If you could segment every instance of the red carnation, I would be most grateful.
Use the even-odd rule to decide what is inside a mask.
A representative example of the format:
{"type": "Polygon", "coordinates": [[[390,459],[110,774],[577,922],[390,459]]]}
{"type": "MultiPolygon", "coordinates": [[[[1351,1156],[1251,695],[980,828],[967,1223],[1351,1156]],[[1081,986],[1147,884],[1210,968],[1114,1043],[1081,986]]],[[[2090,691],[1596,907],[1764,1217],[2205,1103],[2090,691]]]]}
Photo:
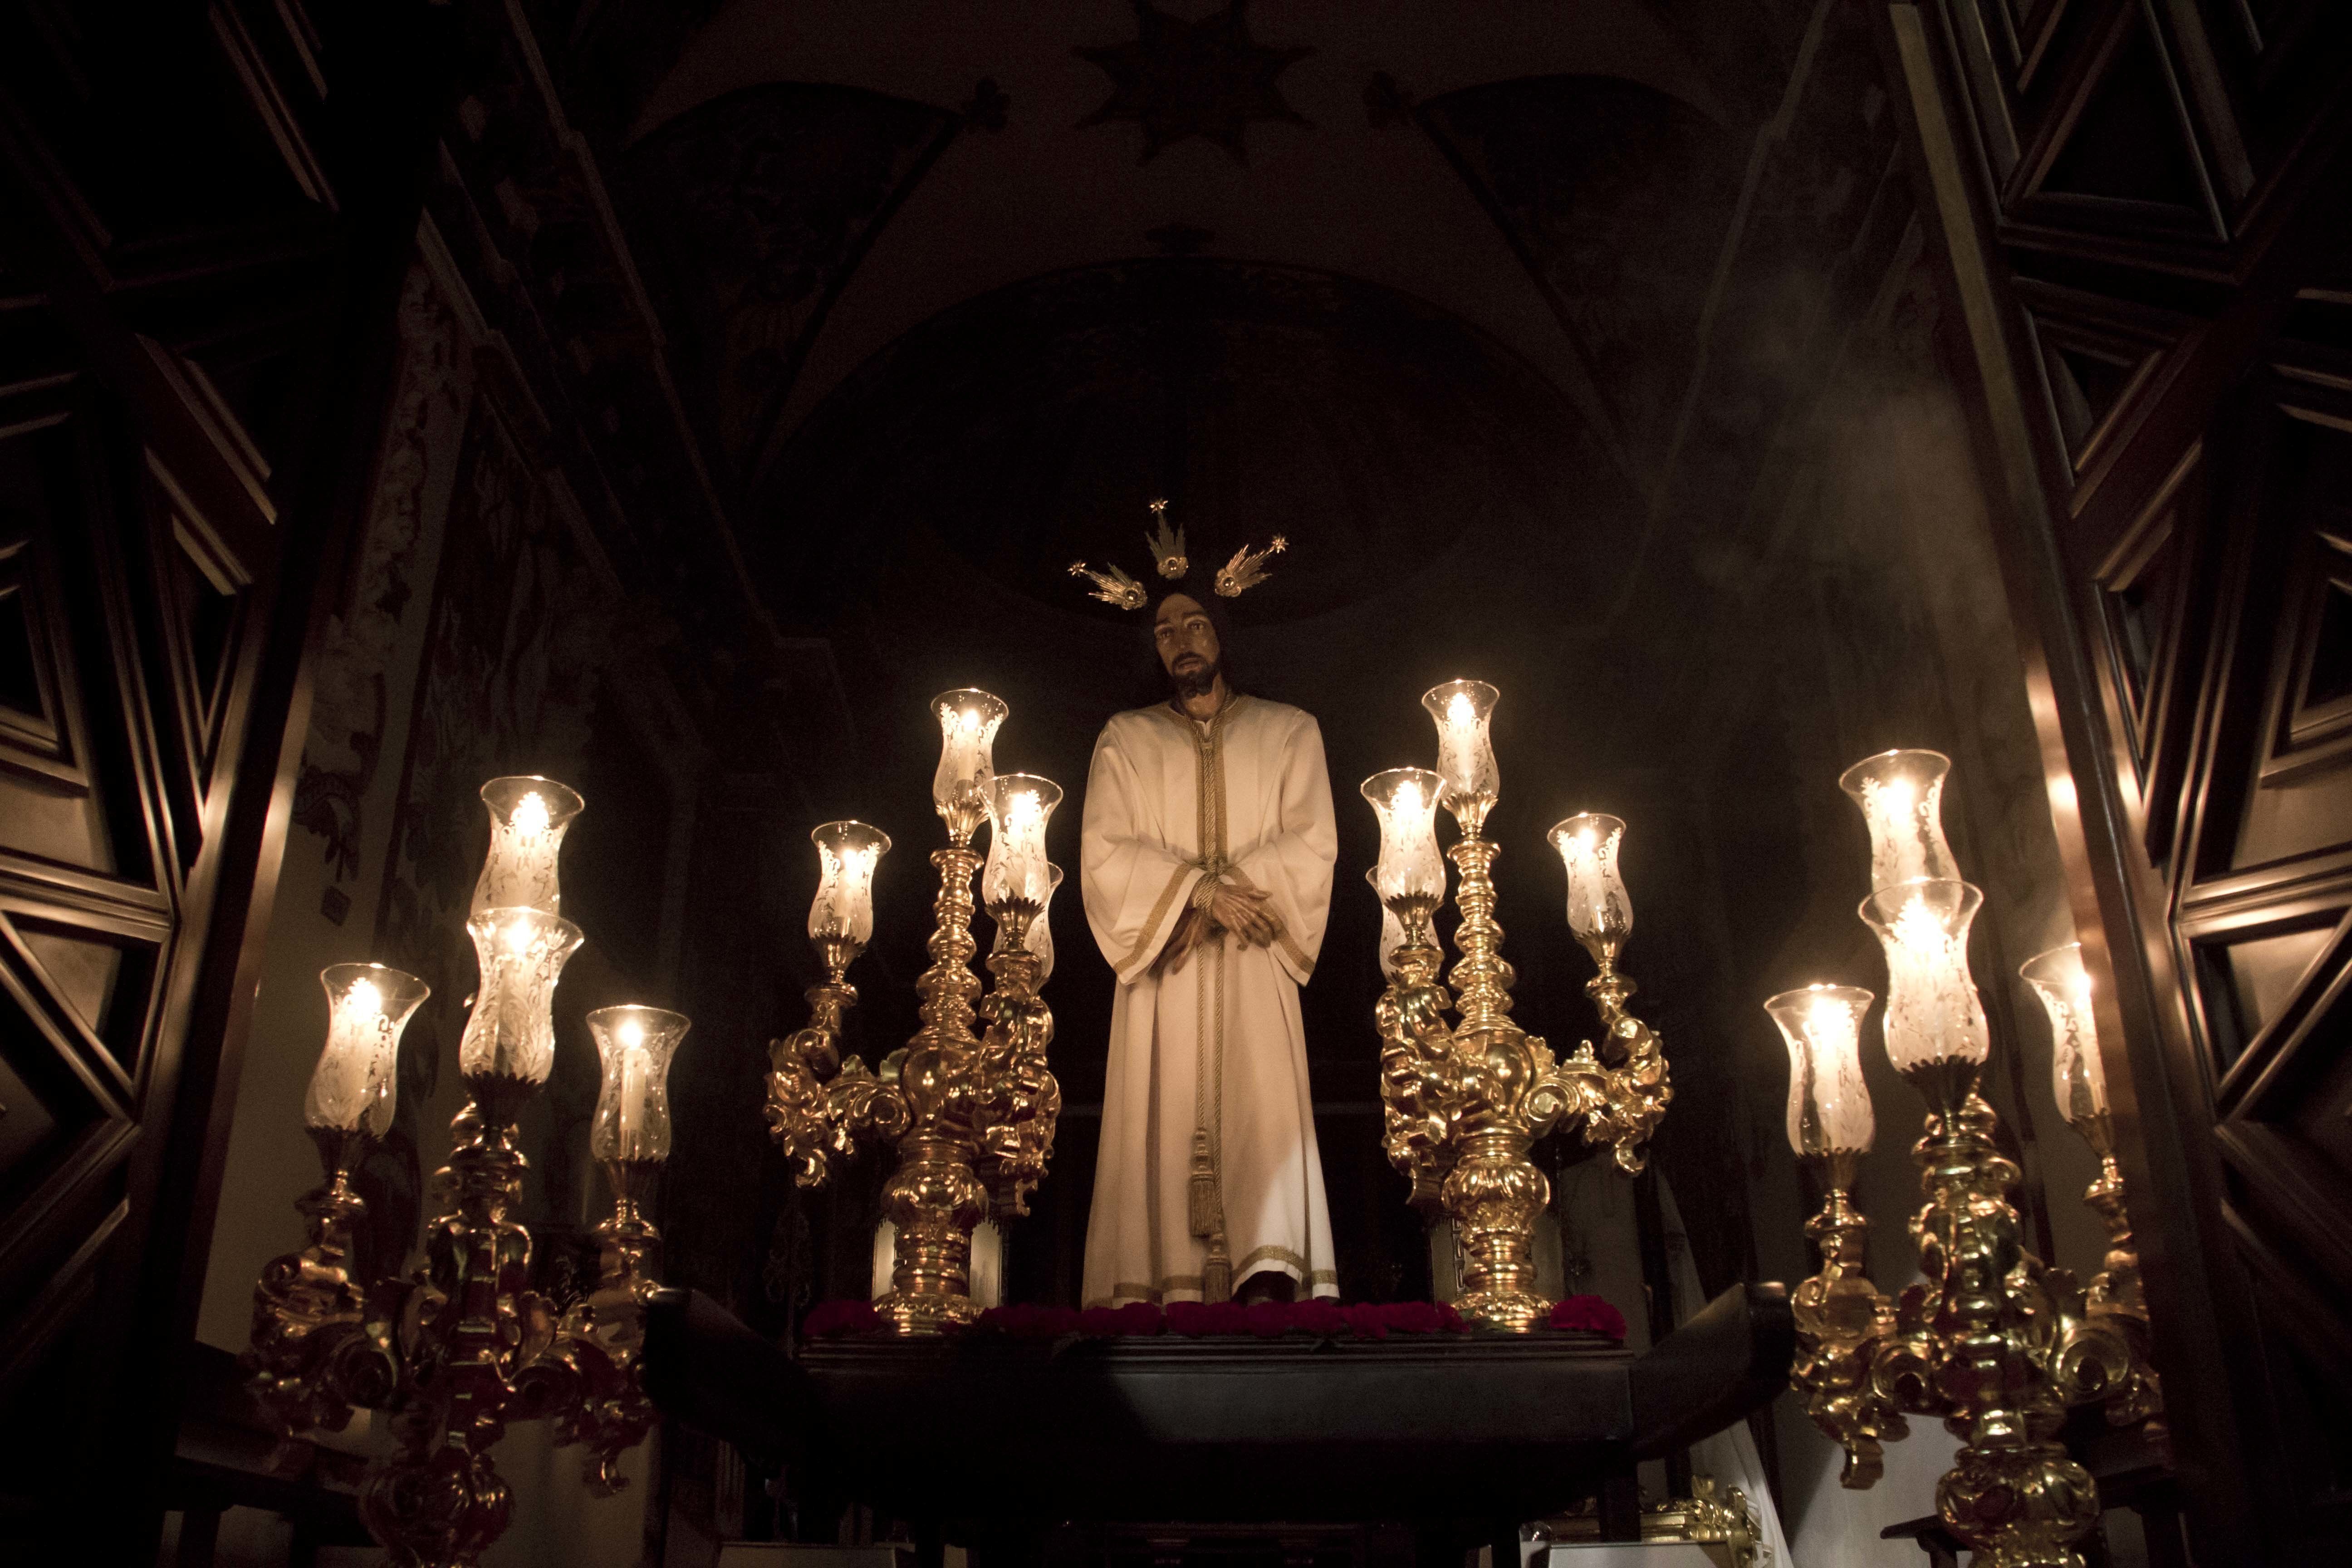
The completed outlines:
{"type": "Polygon", "coordinates": [[[821,1303],[812,1309],[803,1321],[803,1335],[808,1338],[834,1338],[879,1332],[885,1325],[871,1301],[836,1299],[821,1303]]]}
{"type": "Polygon", "coordinates": [[[1551,1328],[1600,1333],[1621,1342],[1626,1337],[1627,1326],[1622,1312],[1605,1299],[1596,1295],[1579,1295],[1561,1300],[1553,1308],[1548,1324],[1551,1328]]]}
{"type": "Polygon", "coordinates": [[[1311,1298],[1292,1306],[1292,1321],[1295,1328],[1326,1338],[1334,1337],[1350,1328],[1349,1317],[1334,1301],[1311,1298]]]}
{"type": "Polygon", "coordinates": [[[1169,1305],[1165,1316],[1167,1331],[1189,1337],[1242,1334],[1254,1332],[1247,1309],[1229,1300],[1219,1302],[1175,1302],[1169,1305]]]}

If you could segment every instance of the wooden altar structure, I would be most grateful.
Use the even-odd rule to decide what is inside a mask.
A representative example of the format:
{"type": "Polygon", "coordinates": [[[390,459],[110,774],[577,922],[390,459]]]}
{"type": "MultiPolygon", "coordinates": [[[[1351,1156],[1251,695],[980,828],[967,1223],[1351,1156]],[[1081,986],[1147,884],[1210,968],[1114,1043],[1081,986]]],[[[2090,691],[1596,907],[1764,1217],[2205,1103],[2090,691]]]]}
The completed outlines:
{"type": "Polygon", "coordinates": [[[912,1521],[927,1568],[949,1541],[1001,1560],[1025,1561],[1046,1529],[1063,1523],[1378,1521],[1410,1525],[1423,1568],[1452,1568],[1475,1544],[1517,1542],[1520,1522],[1583,1507],[1598,1508],[1606,1539],[1639,1540],[1634,1467],[1739,1421],[1785,1387],[1795,1340],[1789,1301],[1779,1285],[1736,1286],[1646,1353],[1591,1333],[1444,1334],[1364,1341],[1163,1336],[1045,1342],[972,1334],[958,1342],[868,1338],[814,1342],[794,1356],[767,1342],[698,1292],[664,1290],[647,1309],[646,1386],[667,1416],[793,1469],[833,1495],[912,1521]]]}

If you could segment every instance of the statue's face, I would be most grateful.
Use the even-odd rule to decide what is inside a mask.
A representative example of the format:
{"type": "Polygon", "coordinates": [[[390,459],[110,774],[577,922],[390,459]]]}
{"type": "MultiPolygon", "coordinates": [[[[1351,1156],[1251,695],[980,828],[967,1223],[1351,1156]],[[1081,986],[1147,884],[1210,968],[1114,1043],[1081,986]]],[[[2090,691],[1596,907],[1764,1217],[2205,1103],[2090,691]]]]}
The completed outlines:
{"type": "Polygon", "coordinates": [[[1171,594],[1159,607],[1154,625],[1155,646],[1161,664],[1181,689],[1198,684],[1204,689],[1215,672],[1222,651],[1216,631],[1200,604],[1188,595],[1171,594]]]}

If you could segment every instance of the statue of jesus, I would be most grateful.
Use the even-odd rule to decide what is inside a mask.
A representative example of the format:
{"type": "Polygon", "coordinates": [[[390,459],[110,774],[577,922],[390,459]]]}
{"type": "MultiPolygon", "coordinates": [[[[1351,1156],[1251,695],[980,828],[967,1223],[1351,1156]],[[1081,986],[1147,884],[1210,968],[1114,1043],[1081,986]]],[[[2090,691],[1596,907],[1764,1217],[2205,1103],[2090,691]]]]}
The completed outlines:
{"type": "Polygon", "coordinates": [[[1325,929],[1337,847],[1319,726],[1306,711],[1236,690],[1221,616],[1185,593],[1171,592],[1157,605],[1150,630],[1156,658],[1172,689],[1168,700],[1113,716],[1097,742],[1084,805],[1081,858],[1083,899],[1094,937],[1117,975],[1100,1151],[1086,1248],[1082,1299],[1086,1305],[1337,1296],[1338,1285],[1307,1069],[1298,989],[1309,980],[1325,929]]]}

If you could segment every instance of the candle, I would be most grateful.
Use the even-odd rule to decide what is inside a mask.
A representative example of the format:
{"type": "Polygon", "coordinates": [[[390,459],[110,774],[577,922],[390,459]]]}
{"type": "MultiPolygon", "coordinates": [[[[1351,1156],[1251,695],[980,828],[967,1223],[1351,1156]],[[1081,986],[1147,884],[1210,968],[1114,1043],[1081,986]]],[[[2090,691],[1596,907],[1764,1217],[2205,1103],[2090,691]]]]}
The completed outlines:
{"type": "Polygon", "coordinates": [[[1629,895],[1620,872],[1619,854],[1625,826],[1622,820],[1607,814],[1587,813],[1567,818],[1554,826],[1548,837],[1562,858],[1567,874],[1567,919],[1573,933],[1601,963],[1612,963],[1633,925],[1629,895]]]}
{"type": "Polygon", "coordinates": [[[1981,1064],[1990,1055],[1989,1028],[1969,969],[1966,946],[1969,926],[1982,901],[1979,890],[1969,884],[1946,879],[1921,879],[1898,884],[1874,893],[1862,904],[1861,915],[1881,940],[1890,975],[1883,1029],[1887,1056],[1897,1070],[1906,1072],[1950,1058],[1981,1064]]]}
{"type": "Polygon", "coordinates": [[[1378,816],[1381,838],[1380,857],[1374,874],[1374,885],[1385,905],[1432,910],[1444,898],[1445,874],[1434,835],[1434,816],[1444,782],[1440,775],[1427,769],[1400,768],[1375,774],[1359,787],[1378,816]]]}
{"type": "Polygon", "coordinates": [[[1782,1034],[1790,1054],[1790,1073],[1786,1131],[1792,1150],[1801,1157],[1867,1152],[1874,1137],[1874,1121],[1860,1064],[1860,1024],[1873,999],[1870,992],[1859,988],[1817,984],[1773,996],[1763,1005],[1782,1034]]]}
{"type": "Polygon", "coordinates": [[[534,776],[512,776],[491,779],[479,792],[492,821],[490,844],[469,910],[470,916],[496,908],[530,908],[559,915],[561,900],[557,864],[565,831],[585,805],[579,794],[554,781],[534,776]]]}
{"type": "Polygon", "coordinates": [[[1940,799],[1950,760],[1933,750],[1893,750],[1858,762],[1842,774],[1838,784],[1863,810],[1871,842],[1873,890],[1918,879],[1958,880],[1961,876],[1945,837],[1940,820],[1940,799]]]}
{"type": "Polygon", "coordinates": [[[878,860],[892,847],[888,836],[875,828],[851,819],[820,825],[810,836],[820,859],[820,881],[809,918],[808,933],[821,949],[828,942],[841,942],[852,950],[852,958],[870,942],[873,929],[872,885],[878,860]]]}
{"type": "Polygon", "coordinates": [[[2051,1022],[2053,1045],[2052,1078],[2053,1098],[2065,1121],[2077,1126],[2107,1114],[2109,1108],[2092,1006],[2090,977],[2082,961],[2080,943],[2068,943],[2036,955],[2021,967],[2021,974],[2032,985],[2051,1022]]]}
{"type": "Polygon", "coordinates": [[[306,1092],[303,1115],[306,1126],[323,1131],[359,1131],[380,1139],[391,1128],[396,1091],[398,1042],[411,1016],[429,994],[429,986],[415,976],[374,963],[343,963],[322,969],[320,978],[331,1006],[327,1037],[306,1092]]]}
{"type": "Polygon", "coordinates": [[[502,908],[486,911],[469,921],[467,928],[476,946],[481,985],[460,1042],[459,1063],[462,1076],[507,1078],[530,1084],[545,1083],[553,1062],[552,997],[564,964],[584,939],[576,925],[537,909],[502,908]]]}
{"type": "MultiPolygon", "coordinates": [[[[1395,952],[1404,941],[1403,926],[1396,913],[1384,901],[1381,903],[1381,927],[1377,948],[1379,968],[1383,981],[1393,981],[1395,952]]],[[[1368,884],[1372,887],[1377,898],[1379,891],[1376,870],[1368,869],[1364,877],[1368,884]]]]}
{"type": "Polygon", "coordinates": [[[982,691],[962,688],[936,696],[932,705],[941,727],[943,752],[934,780],[934,808],[952,821],[960,814],[967,815],[976,826],[979,808],[985,803],[992,773],[992,742],[1009,710],[1000,699],[982,691]]]}
{"type": "Polygon", "coordinates": [[[1495,687],[1476,680],[1454,680],[1431,689],[1421,700],[1436,723],[1438,737],[1438,773],[1444,782],[1443,802],[1467,830],[1482,822],[1499,795],[1499,773],[1489,734],[1491,715],[1499,694],[1495,687]]]}
{"type": "Polygon", "coordinates": [[[671,1121],[667,1094],[667,1078],[677,1049],[692,1025],[685,1015],[638,1004],[596,1009],[586,1016],[603,1067],[602,1089],[591,1129],[590,1153],[601,1163],[646,1163],[666,1159],[671,1143],[671,1121]]]}
{"type": "Polygon", "coordinates": [[[1063,796],[1060,788],[1050,781],[1025,773],[995,776],[990,784],[992,839],[983,882],[983,897],[992,910],[1022,904],[1034,912],[1044,908],[1051,885],[1045,842],[1046,822],[1063,796]]]}
{"type": "Polygon", "coordinates": [[[1024,947],[1039,960],[1038,985],[1042,986],[1052,974],[1055,962],[1055,952],[1050,924],[1050,908],[1053,898],[1062,882],[1064,873],[1058,866],[1047,864],[1047,889],[1044,903],[1030,924],[1024,937],[1024,947]]]}

